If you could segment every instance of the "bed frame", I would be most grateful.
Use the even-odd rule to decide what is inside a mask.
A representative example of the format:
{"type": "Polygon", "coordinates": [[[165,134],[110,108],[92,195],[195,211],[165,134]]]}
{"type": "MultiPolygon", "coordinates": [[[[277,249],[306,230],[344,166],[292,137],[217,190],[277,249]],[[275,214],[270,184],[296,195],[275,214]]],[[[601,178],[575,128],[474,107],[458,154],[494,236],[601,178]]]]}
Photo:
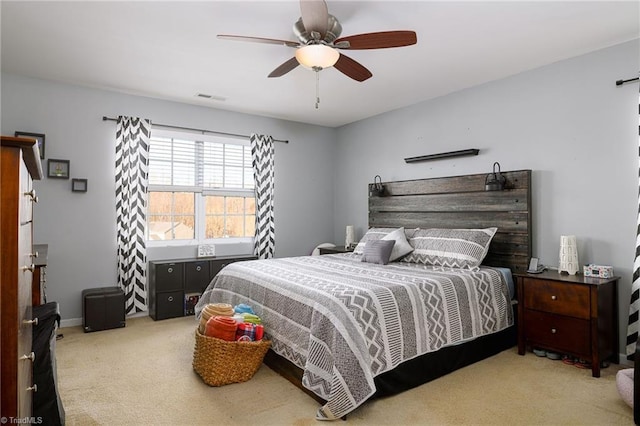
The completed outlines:
{"type": "MultiPolygon", "coordinates": [[[[501,172],[506,179],[505,191],[485,191],[486,174],[481,174],[390,182],[383,182],[384,192],[379,196],[373,190],[374,184],[369,184],[369,227],[442,228],[476,228],[499,227],[482,265],[508,267],[515,273],[526,271],[532,250],[531,170],[501,172]]],[[[391,371],[381,374],[374,379],[377,390],[375,396],[392,395],[420,385],[463,367],[494,355],[516,345],[516,323],[511,327],[498,333],[479,338],[464,344],[444,348],[436,352],[426,354],[403,363],[391,371]]],[[[303,370],[270,350],[264,360],[265,364],[321,403],[326,402],[301,385],[303,370]]]]}

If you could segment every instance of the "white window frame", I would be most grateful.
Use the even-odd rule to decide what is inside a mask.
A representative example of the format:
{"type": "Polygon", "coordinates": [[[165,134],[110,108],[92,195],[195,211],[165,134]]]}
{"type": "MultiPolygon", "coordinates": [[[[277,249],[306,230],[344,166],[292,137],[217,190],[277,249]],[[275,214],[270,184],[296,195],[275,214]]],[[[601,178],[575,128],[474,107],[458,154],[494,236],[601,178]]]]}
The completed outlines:
{"type": "MultiPolygon", "coordinates": [[[[200,244],[233,243],[253,243],[255,237],[238,237],[204,238],[206,231],[206,224],[205,196],[224,196],[245,197],[250,196],[255,199],[255,189],[247,190],[242,189],[212,188],[203,188],[198,186],[156,185],[148,184],[148,192],[191,192],[195,193],[194,206],[195,238],[191,239],[152,240],[148,239],[148,218],[145,227],[145,236],[147,247],[174,246],[191,246],[200,244]]],[[[179,131],[152,128],[151,138],[160,137],[229,144],[245,146],[249,146],[250,142],[243,138],[236,138],[232,136],[219,136],[204,134],[199,132],[179,131]]]]}

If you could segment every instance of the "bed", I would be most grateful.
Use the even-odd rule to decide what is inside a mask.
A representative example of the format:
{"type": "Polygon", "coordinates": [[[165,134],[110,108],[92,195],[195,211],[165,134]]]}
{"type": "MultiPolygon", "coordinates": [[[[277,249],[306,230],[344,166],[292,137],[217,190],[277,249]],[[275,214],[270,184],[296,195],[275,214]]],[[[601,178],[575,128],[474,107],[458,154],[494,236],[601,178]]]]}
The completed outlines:
{"type": "Polygon", "coordinates": [[[385,183],[384,196],[371,195],[369,199],[369,230],[361,242],[373,248],[376,230],[385,236],[400,229],[416,248],[434,229],[444,231],[471,230],[492,233],[479,264],[422,263],[419,249],[386,265],[362,262],[362,248],[351,254],[311,256],[240,262],[229,265],[215,277],[202,296],[196,310],[197,316],[207,303],[250,304],[263,321],[266,333],[272,342],[272,349],[264,362],[323,403],[315,417],[322,420],[331,420],[344,416],[372,397],[397,393],[499,352],[515,344],[513,291],[509,284],[510,272],[524,271],[531,253],[531,234],[530,171],[504,172],[507,182],[506,191],[484,191],[485,174],[385,183]]]}

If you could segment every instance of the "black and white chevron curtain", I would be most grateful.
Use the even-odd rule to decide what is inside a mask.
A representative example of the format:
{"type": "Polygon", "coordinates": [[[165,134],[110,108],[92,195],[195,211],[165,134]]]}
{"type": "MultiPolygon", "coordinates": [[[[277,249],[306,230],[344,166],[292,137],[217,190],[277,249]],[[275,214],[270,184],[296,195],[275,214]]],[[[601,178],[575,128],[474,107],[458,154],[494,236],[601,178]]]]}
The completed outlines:
{"type": "Polygon", "coordinates": [[[117,261],[117,268],[118,284],[123,290],[125,294],[125,305],[127,315],[147,310],[146,275],[146,249],[145,236],[147,201],[149,144],[151,129],[151,121],[135,117],[118,116],[117,120],[116,135],[116,160],[115,164],[116,192],[117,261]]]}
{"type": "Polygon", "coordinates": [[[260,260],[274,257],[275,247],[274,206],[274,142],[271,136],[252,134],[250,138],[255,185],[256,210],[254,248],[254,253],[260,260]]]}
{"type": "MultiPolygon", "coordinates": [[[[635,255],[635,259],[633,267],[633,278],[632,289],[629,312],[629,324],[628,324],[626,353],[629,360],[633,360],[633,356],[635,352],[635,346],[640,328],[639,314],[640,312],[640,161],[639,163],[639,191],[638,206],[637,231],[635,255]]],[[[639,97],[639,133],[639,159],[640,157],[640,94],[639,97]]]]}

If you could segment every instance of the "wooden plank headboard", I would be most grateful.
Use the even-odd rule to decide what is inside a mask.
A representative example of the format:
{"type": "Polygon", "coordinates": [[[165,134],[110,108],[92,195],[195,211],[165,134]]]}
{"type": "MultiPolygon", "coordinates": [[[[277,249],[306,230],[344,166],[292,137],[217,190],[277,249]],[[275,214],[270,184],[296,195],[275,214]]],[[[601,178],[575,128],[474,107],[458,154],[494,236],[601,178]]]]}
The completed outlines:
{"type": "MultiPolygon", "coordinates": [[[[481,174],[391,182],[383,182],[385,189],[384,196],[369,195],[369,227],[442,228],[478,228],[497,227],[498,231],[493,239],[483,265],[509,267],[514,272],[524,272],[528,267],[528,263],[532,253],[532,240],[531,170],[501,172],[506,178],[505,191],[485,191],[485,180],[488,174],[481,174]]],[[[370,194],[373,184],[369,184],[370,194]]]]}

